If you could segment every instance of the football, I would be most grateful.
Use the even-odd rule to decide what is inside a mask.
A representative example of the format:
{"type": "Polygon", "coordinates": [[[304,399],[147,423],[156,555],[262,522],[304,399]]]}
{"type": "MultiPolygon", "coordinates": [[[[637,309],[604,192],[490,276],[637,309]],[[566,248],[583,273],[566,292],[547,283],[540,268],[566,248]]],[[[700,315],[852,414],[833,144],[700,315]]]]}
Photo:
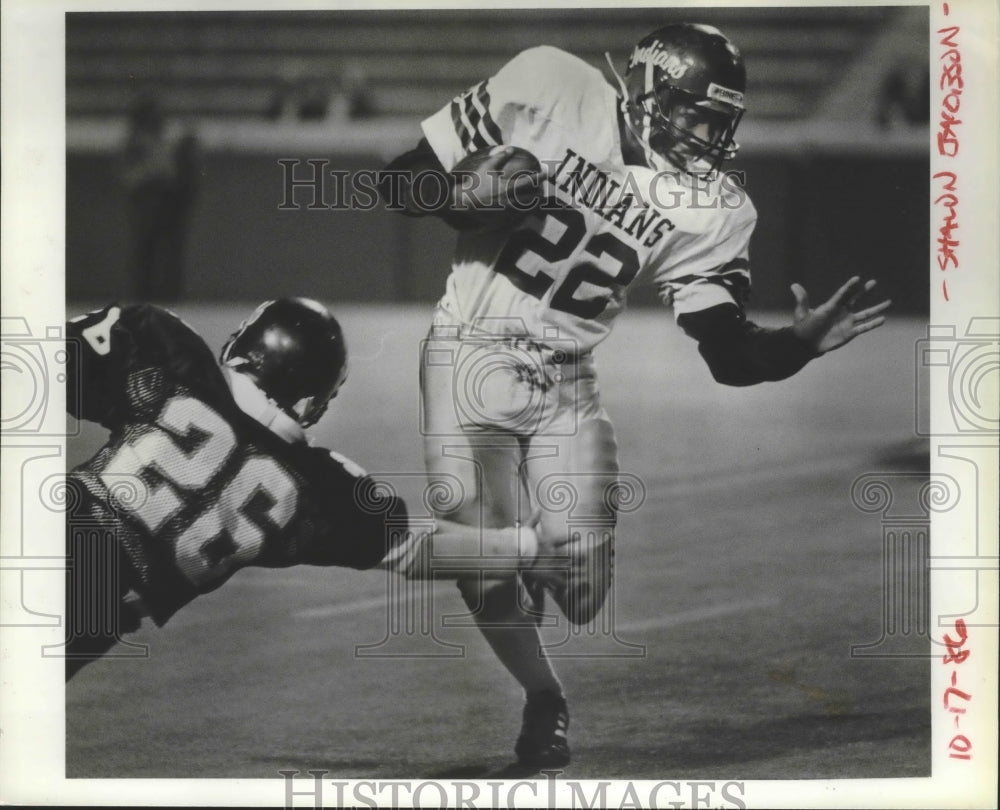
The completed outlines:
{"type": "Polygon", "coordinates": [[[485,166],[494,171],[500,170],[505,174],[513,174],[519,172],[538,172],[542,169],[539,160],[529,151],[523,148],[511,145],[500,145],[489,148],[478,150],[467,155],[456,163],[452,169],[452,173],[479,173],[485,166]]]}
{"type": "Polygon", "coordinates": [[[460,227],[479,228],[501,227],[518,221],[537,207],[541,188],[542,166],[536,156],[526,149],[510,145],[500,145],[470,153],[456,163],[450,172],[456,177],[452,203],[453,223],[460,227]]]}

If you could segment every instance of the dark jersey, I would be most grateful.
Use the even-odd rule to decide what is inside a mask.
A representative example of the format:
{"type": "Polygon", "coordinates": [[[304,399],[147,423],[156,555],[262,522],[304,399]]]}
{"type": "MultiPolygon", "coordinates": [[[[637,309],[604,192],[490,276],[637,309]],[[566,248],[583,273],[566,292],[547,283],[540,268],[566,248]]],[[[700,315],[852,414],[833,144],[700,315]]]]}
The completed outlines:
{"type": "Polygon", "coordinates": [[[387,520],[396,525],[406,520],[405,505],[397,499],[381,497],[371,481],[325,450],[283,440],[239,409],[213,354],[199,336],[175,315],[147,304],[127,307],[110,306],[68,323],[69,385],[79,395],[68,398],[72,415],[99,423],[112,432],[107,443],[93,458],[70,472],[70,483],[79,496],[67,518],[113,531],[121,545],[128,584],[140,594],[158,626],[194,597],[219,587],[241,566],[285,567],[298,564],[334,565],[366,570],[380,561],[387,551],[387,520]]]}

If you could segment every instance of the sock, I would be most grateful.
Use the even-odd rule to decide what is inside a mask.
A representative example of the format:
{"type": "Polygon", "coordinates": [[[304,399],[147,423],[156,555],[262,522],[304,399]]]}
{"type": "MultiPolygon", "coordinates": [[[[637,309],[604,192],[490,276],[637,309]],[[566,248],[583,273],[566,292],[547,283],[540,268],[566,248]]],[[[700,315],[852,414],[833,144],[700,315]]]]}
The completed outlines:
{"type": "Polygon", "coordinates": [[[498,658],[526,692],[549,691],[562,695],[562,686],[547,655],[541,645],[541,638],[534,617],[521,607],[521,584],[519,579],[512,577],[498,583],[479,579],[461,581],[459,585],[467,604],[472,611],[482,633],[498,658]]]}

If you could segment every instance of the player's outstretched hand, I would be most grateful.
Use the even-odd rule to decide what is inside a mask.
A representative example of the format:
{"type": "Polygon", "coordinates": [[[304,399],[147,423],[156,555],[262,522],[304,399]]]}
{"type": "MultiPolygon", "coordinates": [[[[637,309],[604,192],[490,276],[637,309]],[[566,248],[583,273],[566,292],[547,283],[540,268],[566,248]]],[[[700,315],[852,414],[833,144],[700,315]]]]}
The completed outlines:
{"type": "Polygon", "coordinates": [[[818,353],[824,353],[841,347],[859,335],[877,328],[885,322],[884,313],[892,303],[889,299],[861,310],[854,310],[859,298],[877,285],[873,279],[862,284],[860,277],[853,277],[847,282],[827,301],[814,309],[810,307],[806,290],[799,284],[790,285],[796,301],[793,330],[799,337],[809,342],[818,353]]]}

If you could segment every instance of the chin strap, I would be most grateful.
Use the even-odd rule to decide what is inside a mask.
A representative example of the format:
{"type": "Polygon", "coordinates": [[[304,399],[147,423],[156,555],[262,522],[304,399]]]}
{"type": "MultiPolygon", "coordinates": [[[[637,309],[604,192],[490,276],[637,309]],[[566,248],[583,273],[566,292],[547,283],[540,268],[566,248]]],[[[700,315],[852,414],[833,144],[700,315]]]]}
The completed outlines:
{"type": "Polygon", "coordinates": [[[288,443],[298,443],[307,441],[306,435],[300,424],[283,410],[277,403],[260,390],[248,376],[239,372],[234,364],[224,368],[235,402],[242,411],[288,443]]]}
{"type": "Polygon", "coordinates": [[[629,98],[626,82],[616,69],[610,53],[605,52],[605,57],[611,72],[619,85],[620,108],[626,126],[643,150],[648,166],[659,172],[675,170],[671,163],[654,151],[649,143],[648,132],[650,126],[645,127],[647,132],[646,136],[637,131],[632,121],[628,104],[629,98]]]}
{"type": "Polygon", "coordinates": [[[628,95],[626,83],[615,67],[613,60],[609,52],[605,52],[605,57],[611,72],[617,81],[620,89],[620,95],[623,100],[627,99],[628,95]]]}

